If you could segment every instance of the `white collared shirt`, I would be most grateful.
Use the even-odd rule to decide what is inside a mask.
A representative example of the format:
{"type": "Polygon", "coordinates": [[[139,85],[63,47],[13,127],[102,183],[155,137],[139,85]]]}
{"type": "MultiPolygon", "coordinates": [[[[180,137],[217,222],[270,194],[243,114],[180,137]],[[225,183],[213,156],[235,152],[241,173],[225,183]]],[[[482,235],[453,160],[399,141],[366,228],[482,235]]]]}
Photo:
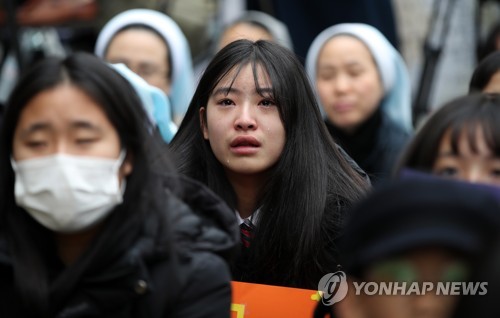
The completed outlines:
{"type": "Polygon", "coordinates": [[[260,208],[259,208],[248,217],[244,219],[242,218],[237,210],[235,210],[236,218],[237,216],[238,224],[241,225],[245,220],[249,220],[250,221],[252,225],[257,226],[259,214],[260,212],[260,208]]]}

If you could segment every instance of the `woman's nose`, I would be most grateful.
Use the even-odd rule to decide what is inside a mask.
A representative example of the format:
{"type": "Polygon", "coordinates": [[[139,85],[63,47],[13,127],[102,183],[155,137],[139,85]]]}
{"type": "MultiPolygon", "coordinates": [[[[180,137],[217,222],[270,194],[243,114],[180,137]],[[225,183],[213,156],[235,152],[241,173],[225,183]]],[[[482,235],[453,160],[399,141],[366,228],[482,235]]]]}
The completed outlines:
{"type": "Polygon", "coordinates": [[[235,121],[235,129],[240,130],[253,130],[257,128],[257,123],[255,119],[255,117],[252,111],[251,107],[250,107],[246,105],[239,108],[236,120],[235,121]]]}

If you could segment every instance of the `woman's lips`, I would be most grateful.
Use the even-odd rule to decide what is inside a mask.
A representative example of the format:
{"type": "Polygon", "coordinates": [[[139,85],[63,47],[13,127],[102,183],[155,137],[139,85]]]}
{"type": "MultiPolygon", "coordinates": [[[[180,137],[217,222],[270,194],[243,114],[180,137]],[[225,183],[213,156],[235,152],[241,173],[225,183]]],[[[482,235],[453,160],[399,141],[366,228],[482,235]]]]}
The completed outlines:
{"type": "Polygon", "coordinates": [[[353,107],[353,104],[351,103],[337,103],[333,105],[333,110],[336,112],[342,113],[351,111],[353,107]]]}
{"type": "Polygon", "coordinates": [[[252,154],[256,153],[261,145],[261,144],[255,137],[249,136],[238,136],[232,140],[230,144],[230,148],[231,152],[232,152],[239,155],[245,155],[252,154]]]}

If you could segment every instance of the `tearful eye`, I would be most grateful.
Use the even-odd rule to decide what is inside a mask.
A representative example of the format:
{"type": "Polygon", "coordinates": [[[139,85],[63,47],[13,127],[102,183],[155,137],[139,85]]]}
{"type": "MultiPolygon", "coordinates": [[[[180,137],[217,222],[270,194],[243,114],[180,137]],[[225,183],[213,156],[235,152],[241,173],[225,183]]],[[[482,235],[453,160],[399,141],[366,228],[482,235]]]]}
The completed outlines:
{"type": "Polygon", "coordinates": [[[229,106],[234,104],[232,100],[228,99],[224,99],[220,101],[219,100],[218,104],[224,106],[229,106]]]}
{"type": "Polygon", "coordinates": [[[260,105],[269,107],[270,106],[275,106],[275,105],[274,101],[270,100],[264,100],[259,103],[260,105]]]}

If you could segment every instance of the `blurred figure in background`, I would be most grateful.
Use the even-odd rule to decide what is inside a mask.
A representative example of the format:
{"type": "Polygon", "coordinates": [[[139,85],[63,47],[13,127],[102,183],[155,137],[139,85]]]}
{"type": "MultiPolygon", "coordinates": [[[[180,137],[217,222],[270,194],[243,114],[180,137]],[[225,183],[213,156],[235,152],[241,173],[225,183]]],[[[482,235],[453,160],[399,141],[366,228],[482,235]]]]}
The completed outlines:
{"type": "Polygon", "coordinates": [[[461,296],[454,312],[453,318],[468,318],[472,317],[483,318],[495,318],[500,316],[500,306],[498,306],[498,300],[500,297],[500,273],[498,269],[500,266],[500,241],[498,238],[490,243],[491,248],[483,254],[476,263],[471,272],[471,281],[482,282],[488,282],[488,291],[486,295],[461,296]]]}
{"type": "Polygon", "coordinates": [[[240,39],[247,39],[252,41],[256,41],[260,39],[273,41],[293,51],[293,45],[287,26],[275,18],[263,12],[255,11],[245,11],[239,18],[225,26],[219,38],[217,45],[217,50],[219,50],[230,42],[240,39]]]}
{"type": "Polygon", "coordinates": [[[111,63],[124,63],[129,68],[145,79],[148,83],[161,89],[169,96],[172,107],[172,117],[175,123],[179,125],[185,113],[192,95],[195,83],[194,82],[192,60],[188,42],[178,25],[166,15],[157,11],[146,9],[133,9],[118,14],[103,27],[96,41],[95,54],[111,63]]]}
{"type": "Polygon", "coordinates": [[[475,69],[471,77],[469,85],[469,92],[500,93],[500,51],[495,51],[490,54],[483,59],[479,63],[475,69]]]}
{"type": "Polygon", "coordinates": [[[162,90],[149,84],[145,80],[122,64],[109,64],[131,83],[140,98],[145,111],[154,128],[152,130],[158,130],[163,139],[166,143],[170,142],[177,131],[177,126],[173,122],[171,116],[171,106],[168,98],[162,90]]]}
{"type": "Polygon", "coordinates": [[[323,116],[331,135],[335,139],[372,179],[374,183],[387,178],[392,170],[400,153],[412,134],[411,109],[411,89],[407,70],[403,60],[396,50],[378,30],[366,24],[341,24],[330,27],[319,34],[313,42],[307,55],[306,68],[315,89],[323,116]]]}
{"type": "MultiPolygon", "coordinates": [[[[343,253],[343,269],[347,275],[348,288],[347,297],[333,305],[334,317],[347,318],[446,318],[451,316],[461,296],[468,293],[463,286],[469,283],[475,286],[476,294],[483,295],[489,291],[485,281],[472,281],[475,277],[471,275],[478,263],[478,257],[483,257],[489,253],[491,241],[498,242],[500,226],[500,191],[496,188],[487,189],[481,186],[427,176],[415,178],[409,178],[380,186],[349,215],[340,245],[343,253]],[[451,290],[452,283],[459,284],[460,289],[451,290]],[[381,292],[382,284],[390,287],[381,292]],[[354,282],[359,286],[364,282],[363,287],[355,287],[354,282]]],[[[322,317],[331,309],[320,301],[315,317],[322,317]]]]}
{"type": "Polygon", "coordinates": [[[439,108],[432,114],[407,146],[396,170],[397,176],[407,168],[429,173],[448,178],[458,179],[473,182],[500,185],[500,124],[500,94],[475,94],[460,97],[439,108]]]}
{"type": "Polygon", "coordinates": [[[196,65],[196,73],[200,78],[202,73],[213,57],[219,50],[231,42],[241,39],[247,39],[252,41],[263,40],[267,40],[275,42],[293,51],[293,44],[287,26],[275,18],[263,12],[255,11],[244,11],[241,15],[221,27],[221,31],[215,39],[211,54],[203,61],[196,65]]]}

